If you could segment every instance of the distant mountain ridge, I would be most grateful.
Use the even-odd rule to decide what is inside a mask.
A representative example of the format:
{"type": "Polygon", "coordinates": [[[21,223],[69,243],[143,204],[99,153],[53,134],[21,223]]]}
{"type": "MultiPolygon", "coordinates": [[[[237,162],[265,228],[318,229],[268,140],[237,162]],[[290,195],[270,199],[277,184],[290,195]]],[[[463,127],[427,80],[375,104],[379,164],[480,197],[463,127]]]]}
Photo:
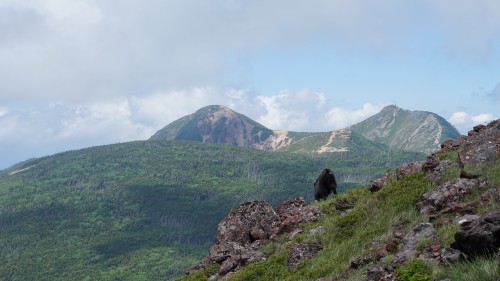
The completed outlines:
{"type": "Polygon", "coordinates": [[[169,124],[154,134],[149,140],[184,140],[208,143],[224,144],[270,151],[278,150],[305,153],[323,153],[344,152],[359,149],[363,149],[367,146],[383,149],[396,149],[428,153],[436,150],[443,141],[449,139],[456,139],[460,134],[452,125],[443,118],[436,114],[424,111],[412,111],[401,109],[394,105],[387,106],[378,113],[363,121],[347,128],[326,132],[315,133],[272,130],[244,115],[236,112],[224,106],[212,105],[200,109],[194,113],[183,117],[169,124]]]}
{"type": "Polygon", "coordinates": [[[439,148],[439,145],[447,139],[456,139],[461,135],[456,128],[440,116],[434,113],[423,111],[411,111],[402,109],[394,105],[391,105],[386,107],[379,113],[365,120],[350,127],[350,129],[360,134],[366,138],[387,145],[391,148],[429,153],[439,148]]]}

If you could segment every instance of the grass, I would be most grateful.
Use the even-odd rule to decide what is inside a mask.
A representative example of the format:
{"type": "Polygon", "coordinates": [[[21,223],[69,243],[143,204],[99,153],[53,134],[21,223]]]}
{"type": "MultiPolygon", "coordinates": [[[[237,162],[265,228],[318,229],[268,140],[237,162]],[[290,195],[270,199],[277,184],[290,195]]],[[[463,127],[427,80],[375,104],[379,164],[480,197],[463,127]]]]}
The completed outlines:
{"type": "MultiPolygon", "coordinates": [[[[428,217],[416,211],[415,204],[421,200],[423,194],[436,186],[422,173],[416,173],[392,182],[376,193],[370,193],[366,186],[353,189],[337,196],[333,199],[315,203],[326,215],[318,222],[306,225],[306,230],[322,225],[325,230],[316,236],[308,237],[305,232],[291,239],[286,239],[266,245],[263,252],[268,256],[267,260],[252,264],[243,268],[226,280],[316,280],[323,277],[331,278],[335,280],[363,280],[366,270],[370,265],[363,266],[355,271],[349,271],[350,261],[357,257],[365,256],[378,249],[369,249],[365,246],[372,241],[386,242],[393,239],[393,230],[397,229],[406,233],[419,223],[428,221],[428,217]],[[305,261],[296,268],[286,265],[287,255],[292,243],[314,240],[320,240],[324,247],[315,258],[305,261]]],[[[466,260],[447,266],[441,266],[436,263],[416,259],[395,269],[399,280],[410,281],[424,281],[449,279],[455,281],[496,281],[500,275],[500,268],[495,257],[485,257],[474,260],[466,260]]],[[[436,221],[443,220],[435,225],[440,243],[442,247],[449,246],[454,240],[454,236],[460,227],[452,222],[455,218],[455,214],[442,214],[436,221]]],[[[488,179],[488,188],[500,185],[500,158],[491,163],[477,167],[466,167],[473,171],[482,171],[481,179],[488,179]]],[[[439,183],[458,178],[459,170],[457,166],[451,166],[443,173],[439,183]]],[[[478,214],[483,214],[498,209],[498,200],[492,199],[479,207],[478,214]]],[[[463,202],[477,200],[486,189],[477,186],[463,202]]],[[[418,248],[423,249],[431,245],[434,241],[424,239],[419,242],[418,248]]],[[[389,254],[382,259],[383,264],[390,264],[396,255],[389,254]]],[[[456,152],[446,154],[444,159],[454,159],[456,152]]],[[[188,279],[192,280],[207,280],[205,279],[188,279]]]]}
{"type": "Polygon", "coordinates": [[[318,223],[323,225],[325,230],[318,237],[324,246],[324,250],[319,252],[314,259],[308,260],[296,268],[287,266],[286,261],[289,247],[278,250],[266,260],[248,266],[235,273],[227,280],[315,280],[323,276],[339,277],[343,275],[349,267],[351,261],[355,256],[366,253],[365,245],[375,239],[388,239],[392,234],[392,229],[396,226],[409,228],[418,222],[422,221],[426,218],[415,211],[415,204],[423,194],[432,187],[432,183],[421,172],[406,177],[385,187],[379,192],[372,194],[365,188],[354,189],[325,202],[317,204],[325,213],[330,214],[318,223]],[[340,216],[341,211],[336,208],[347,205],[353,206],[350,212],[340,216]]]}
{"type": "Polygon", "coordinates": [[[446,267],[439,267],[437,275],[437,280],[439,280],[447,278],[454,281],[497,281],[500,275],[500,267],[496,258],[492,257],[484,257],[473,260],[466,260],[458,262],[446,267]]]}
{"type": "Polygon", "coordinates": [[[431,264],[425,261],[416,259],[410,262],[408,265],[400,267],[396,270],[398,276],[398,280],[403,281],[431,281],[432,279],[433,268],[431,264]]]}

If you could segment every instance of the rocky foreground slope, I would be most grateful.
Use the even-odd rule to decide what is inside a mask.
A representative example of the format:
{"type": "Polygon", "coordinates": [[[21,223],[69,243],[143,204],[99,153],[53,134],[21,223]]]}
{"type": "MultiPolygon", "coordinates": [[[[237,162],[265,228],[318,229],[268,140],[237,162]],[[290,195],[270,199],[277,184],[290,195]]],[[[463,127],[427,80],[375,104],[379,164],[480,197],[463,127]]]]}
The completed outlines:
{"type": "MultiPolygon", "coordinates": [[[[303,198],[291,198],[274,209],[264,201],[248,202],[231,211],[229,215],[219,223],[216,243],[205,258],[196,266],[186,271],[188,280],[224,279],[249,280],[264,280],[270,276],[275,279],[336,280],[464,280],[469,269],[452,279],[446,279],[456,264],[482,257],[489,259],[497,255],[498,262],[484,276],[474,280],[496,280],[500,274],[500,119],[486,126],[478,125],[465,136],[442,143],[440,150],[428,156],[425,161],[412,163],[399,168],[372,182],[368,190],[361,188],[323,203],[307,204],[303,198]],[[354,244],[351,252],[342,254],[350,262],[322,267],[320,260],[327,255],[329,262],[334,263],[343,239],[357,235],[356,231],[364,231],[359,214],[369,216],[379,210],[369,208],[376,204],[380,210],[386,210],[384,204],[401,204],[390,219],[389,229],[370,230],[360,237],[366,238],[358,251],[354,244]],[[422,191],[413,201],[409,201],[404,193],[416,192],[418,182],[424,182],[422,191]],[[400,198],[400,201],[384,201],[388,197],[400,198]],[[383,235],[371,235],[376,230],[383,235]],[[406,202],[413,202],[408,207],[406,202]]],[[[374,217],[383,216],[377,213],[374,217]]]]}

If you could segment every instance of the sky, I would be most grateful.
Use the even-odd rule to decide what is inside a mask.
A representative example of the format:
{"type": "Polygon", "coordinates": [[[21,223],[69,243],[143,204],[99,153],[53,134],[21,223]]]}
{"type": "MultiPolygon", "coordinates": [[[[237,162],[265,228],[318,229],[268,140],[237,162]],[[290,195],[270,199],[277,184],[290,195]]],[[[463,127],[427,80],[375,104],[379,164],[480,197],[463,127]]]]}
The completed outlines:
{"type": "Polygon", "coordinates": [[[391,103],[408,110],[430,111],[442,116],[464,134],[474,126],[500,117],[500,0],[424,0],[420,1],[372,0],[318,0],[296,1],[274,0],[220,0],[204,1],[182,0],[0,0],[0,170],[23,160],[91,146],[146,139],[171,122],[207,105],[220,104],[246,115],[271,129],[313,132],[340,129],[364,120],[391,103]]]}

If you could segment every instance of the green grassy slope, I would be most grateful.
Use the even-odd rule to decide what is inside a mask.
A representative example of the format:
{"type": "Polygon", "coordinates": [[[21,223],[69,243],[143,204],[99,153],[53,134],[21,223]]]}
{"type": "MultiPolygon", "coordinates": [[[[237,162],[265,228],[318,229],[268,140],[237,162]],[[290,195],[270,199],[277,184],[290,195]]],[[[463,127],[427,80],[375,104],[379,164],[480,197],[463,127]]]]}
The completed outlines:
{"type": "MultiPolygon", "coordinates": [[[[365,280],[367,268],[370,264],[355,270],[349,269],[350,263],[354,258],[373,255],[378,251],[367,246],[374,241],[382,243],[391,241],[395,228],[405,233],[421,222],[428,222],[428,217],[418,212],[414,205],[420,201],[424,193],[437,186],[422,173],[416,173],[391,183],[373,195],[363,186],[352,189],[330,200],[317,204],[327,216],[315,223],[307,225],[304,233],[291,238],[285,237],[266,246],[263,250],[268,256],[266,260],[248,265],[231,276],[226,280],[317,280],[324,277],[328,280],[365,280]],[[287,266],[287,255],[291,244],[298,242],[317,242],[319,240],[325,247],[315,258],[307,260],[298,267],[287,266]],[[317,236],[306,236],[307,231],[321,225],[325,230],[317,236]],[[352,205],[353,207],[350,212],[342,216],[337,206],[352,205]]],[[[471,281],[496,281],[500,273],[497,258],[493,255],[473,260],[464,260],[448,266],[438,264],[430,261],[414,260],[397,268],[398,280],[418,280],[425,281],[450,279],[456,281],[466,280],[471,281]]],[[[498,186],[500,182],[500,158],[480,166],[466,167],[472,171],[482,171],[482,178],[488,181],[491,186],[498,186]]],[[[442,247],[449,246],[454,240],[454,235],[459,229],[458,225],[443,223],[436,226],[439,241],[442,247]]],[[[481,215],[498,209],[498,199],[491,199],[477,209],[477,214],[481,215]]],[[[453,165],[442,174],[441,182],[459,177],[459,169],[453,165]]],[[[211,273],[207,270],[197,272],[181,280],[206,280],[211,273]]],[[[476,186],[472,193],[463,202],[470,202],[479,198],[485,189],[476,186]]],[[[453,219],[453,214],[443,214],[435,220],[446,219],[453,219]]],[[[383,260],[388,265],[395,256],[389,253],[383,260]]],[[[454,152],[447,156],[451,159],[456,159],[457,154],[454,152]]],[[[212,272],[218,272],[215,268],[212,272]]]]}
{"type": "Polygon", "coordinates": [[[340,192],[356,184],[381,175],[388,169],[420,157],[418,154],[389,152],[327,154],[315,158],[297,154],[269,152],[193,142],[138,141],[133,142],[89,148],[26,161],[7,170],[0,178],[0,270],[2,278],[9,280],[166,280],[182,275],[185,269],[197,263],[214,241],[217,224],[232,208],[248,200],[263,199],[275,205],[289,197],[302,196],[312,200],[312,184],[319,171],[330,166],[336,173],[340,183],[340,192]]]}

